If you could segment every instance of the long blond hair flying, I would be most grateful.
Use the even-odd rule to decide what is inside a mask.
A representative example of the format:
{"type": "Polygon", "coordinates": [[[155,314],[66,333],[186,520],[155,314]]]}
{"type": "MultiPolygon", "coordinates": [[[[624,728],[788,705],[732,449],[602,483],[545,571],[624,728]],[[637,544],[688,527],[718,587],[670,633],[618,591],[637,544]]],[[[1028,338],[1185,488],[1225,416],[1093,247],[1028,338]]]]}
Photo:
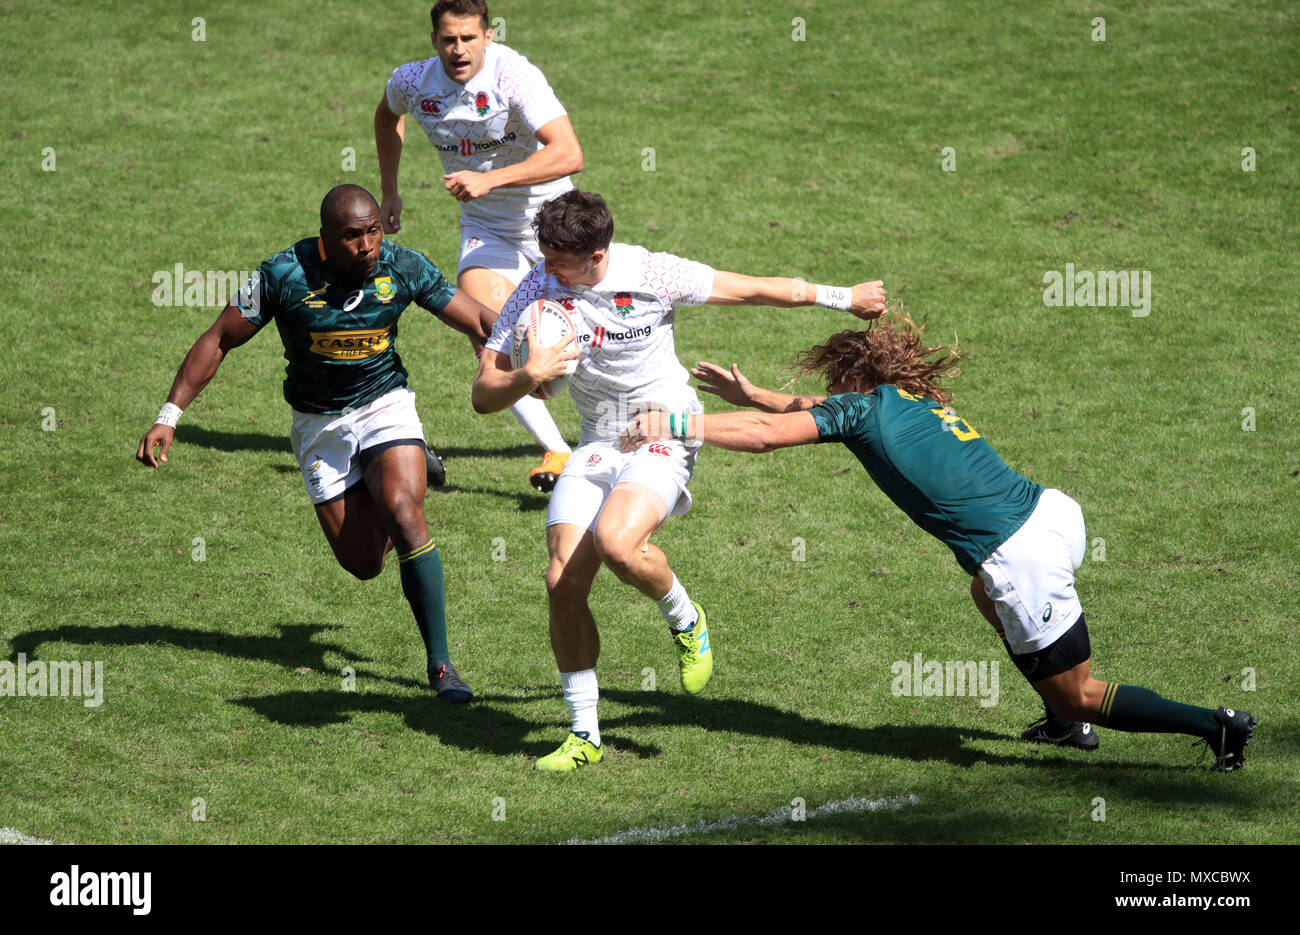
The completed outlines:
{"type": "Polygon", "coordinates": [[[894,310],[872,322],[862,331],[846,330],[833,335],[824,343],[810,349],[801,356],[793,379],[818,374],[824,377],[828,391],[837,385],[859,392],[869,392],[877,386],[891,384],[915,395],[927,397],[947,406],[952,400],[952,393],[938,383],[960,375],[957,335],[951,348],[942,345],[926,346],[922,340],[928,317],[918,326],[904,311],[894,310]]]}

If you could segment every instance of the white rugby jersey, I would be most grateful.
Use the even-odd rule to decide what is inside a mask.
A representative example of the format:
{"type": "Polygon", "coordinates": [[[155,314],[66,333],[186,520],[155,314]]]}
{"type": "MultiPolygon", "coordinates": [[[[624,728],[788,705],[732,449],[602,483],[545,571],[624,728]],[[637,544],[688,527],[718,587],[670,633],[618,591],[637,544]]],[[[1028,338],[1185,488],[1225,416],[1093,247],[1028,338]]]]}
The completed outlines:
{"type": "MultiPolygon", "coordinates": [[[[404,64],[393,71],[386,88],[387,105],[396,115],[412,114],[437,150],[446,174],[467,170],[482,172],[518,163],[543,148],[534,131],[566,113],[540,70],[517,52],[494,42],[486,47],[482,70],[462,86],[447,77],[438,57],[404,64]]],[[[567,176],[541,185],[498,189],[462,205],[462,215],[509,236],[529,230],[533,214],[542,203],[574,187],[567,176]]]]}
{"type": "Polygon", "coordinates": [[[616,443],[637,405],[651,404],[676,413],[703,411],[686,369],[676,359],[673,331],[677,306],[706,304],[711,293],[715,271],[711,267],[666,253],[652,253],[640,246],[612,243],[605,278],[595,286],[563,286],[539,264],[527,274],[503,307],[485,347],[508,355],[513,345],[513,328],[521,311],[538,299],[554,299],[567,308],[578,332],[579,363],[567,386],[581,416],[581,445],[595,442],[616,443]]]}

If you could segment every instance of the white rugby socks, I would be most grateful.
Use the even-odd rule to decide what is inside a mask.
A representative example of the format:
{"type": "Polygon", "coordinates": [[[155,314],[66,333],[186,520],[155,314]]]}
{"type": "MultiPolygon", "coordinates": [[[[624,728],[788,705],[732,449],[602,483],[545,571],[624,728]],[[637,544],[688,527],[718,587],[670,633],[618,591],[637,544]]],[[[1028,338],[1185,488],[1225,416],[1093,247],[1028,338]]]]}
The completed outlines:
{"type": "Polygon", "coordinates": [[[561,674],[564,700],[571,713],[573,733],[587,733],[587,740],[597,747],[601,741],[597,713],[597,706],[599,694],[595,668],[561,674]]]}
{"type": "Polygon", "coordinates": [[[547,450],[553,450],[570,454],[571,449],[560,433],[544,401],[531,396],[526,395],[510,407],[511,411],[527,431],[547,450]]]}
{"type": "Polygon", "coordinates": [[[674,573],[672,581],[672,586],[667,594],[658,600],[657,604],[662,616],[673,631],[678,632],[688,629],[698,620],[698,615],[686,591],[674,573]]]}

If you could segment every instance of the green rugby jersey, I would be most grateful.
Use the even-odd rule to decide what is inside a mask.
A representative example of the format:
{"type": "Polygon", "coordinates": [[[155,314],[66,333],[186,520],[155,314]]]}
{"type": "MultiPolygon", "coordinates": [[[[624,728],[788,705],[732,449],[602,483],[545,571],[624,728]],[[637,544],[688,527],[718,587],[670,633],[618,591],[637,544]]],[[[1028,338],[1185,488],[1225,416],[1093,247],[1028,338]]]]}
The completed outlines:
{"type": "Polygon", "coordinates": [[[839,441],[849,448],[888,497],[918,525],[950,547],[964,571],[976,575],[979,565],[1029,518],[1044,488],[1011,470],[989,444],[966,421],[934,400],[913,395],[889,384],[867,393],[835,394],[811,409],[822,442],[839,441]]]}
{"type": "Polygon", "coordinates": [[[412,302],[438,315],[455,294],[455,288],[423,254],[383,240],[375,271],[361,280],[341,275],[327,265],[320,238],[307,238],[265,261],[232,301],[244,317],[259,327],[274,319],[282,341],[287,365],[283,391],[285,400],[294,408],[305,413],[339,413],[345,408],[358,408],[391,391],[405,386],[407,374],[394,347],[401,313],[412,302]]]}

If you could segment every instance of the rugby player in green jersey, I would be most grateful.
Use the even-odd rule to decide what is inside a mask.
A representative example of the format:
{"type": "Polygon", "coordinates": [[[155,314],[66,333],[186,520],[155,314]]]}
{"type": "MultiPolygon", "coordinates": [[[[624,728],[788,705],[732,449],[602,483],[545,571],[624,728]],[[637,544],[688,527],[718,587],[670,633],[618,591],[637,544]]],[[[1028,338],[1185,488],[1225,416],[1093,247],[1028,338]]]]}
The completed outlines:
{"type": "Polygon", "coordinates": [[[246,342],[274,319],[288,360],[283,394],[293,411],[291,441],[317,518],[340,566],[360,580],[379,576],[390,548],[397,551],[402,588],[426,646],[429,682],[442,701],[467,702],[474,696],[450,662],[445,623],[445,591],[440,555],[429,535],[423,504],[428,474],[424,435],[395,345],[400,314],[412,301],[481,344],[491,331],[497,313],[456,289],[424,255],[383,240],[378,203],[363,187],[341,184],[330,191],[322,202],[320,236],[305,239],[265,261],[188,353],[175,378],[166,404],[138,446],[137,459],[150,468],[168,460],[178,417],[213,377],[228,352],[246,342]]]}
{"type": "Polygon", "coordinates": [[[942,346],[925,347],[921,327],[897,315],[863,331],[844,331],[806,353],[797,372],[823,376],[830,396],[799,396],[755,387],[734,364],[730,371],[706,362],[691,371],[707,390],[736,405],[760,409],[762,413],[695,414],[651,412],[639,414],[625,432],[624,446],[635,446],[660,438],[690,439],[737,451],[758,452],[820,442],[840,441],[856,456],[883,492],[919,526],[948,545],[971,580],[971,595],[980,612],[1000,634],[1013,661],[1044,700],[1046,716],[1024,733],[1025,739],[1095,750],[1098,744],[1090,724],[1134,732],[1186,733],[1203,739],[1215,755],[1214,770],[1240,769],[1256,721],[1248,712],[1198,707],[1171,701],[1146,688],[1098,680],[1091,675],[1089,638],[1073,577],[1085,554],[1085,531],[1081,507],[1061,491],[1040,487],[1010,469],[975,428],[951,409],[951,393],[938,384],[955,366],[959,356],[942,346]]]}

